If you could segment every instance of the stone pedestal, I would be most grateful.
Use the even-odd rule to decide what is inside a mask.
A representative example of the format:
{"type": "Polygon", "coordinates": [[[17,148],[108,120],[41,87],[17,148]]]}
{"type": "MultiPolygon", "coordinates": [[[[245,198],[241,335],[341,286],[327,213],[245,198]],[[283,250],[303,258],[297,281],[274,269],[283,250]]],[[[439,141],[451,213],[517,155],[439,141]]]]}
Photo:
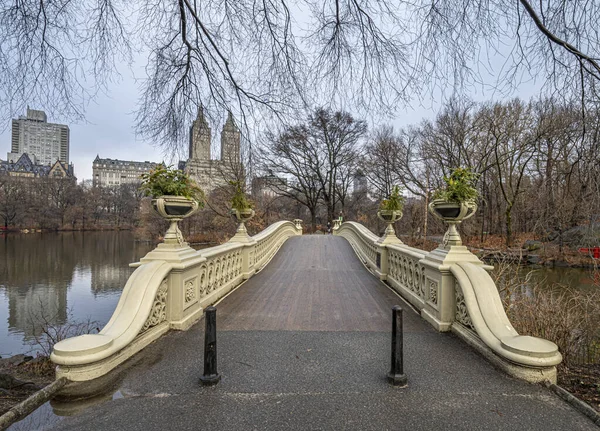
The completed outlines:
{"type": "Polygon", "coordinates": [[[464,246],[444,246],[442,243],[440,246],[426,255],[420,262],[425,268],[425,294],[426,298],[425,305],[421,313],[423,317],[434,326],[437,330],[442,332],[450,330],[455,314],[455,280],[450,270],[450,265],[458,263],[467,262],[482,266],[490,270],[492,267],[486,265],[480,260],[464,246]]]}

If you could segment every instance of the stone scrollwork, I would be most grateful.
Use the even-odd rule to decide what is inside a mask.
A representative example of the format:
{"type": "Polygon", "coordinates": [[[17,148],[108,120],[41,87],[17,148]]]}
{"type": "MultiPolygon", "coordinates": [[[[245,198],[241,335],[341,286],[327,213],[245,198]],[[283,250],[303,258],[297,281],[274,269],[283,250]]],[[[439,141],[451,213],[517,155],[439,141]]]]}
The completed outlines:
{"type": "Polygon", "coordinates": [[[185,281],[184,285],[185,293],[185,302],[186,304],[190,303],[196,299],[196,279],[194,278],[189,280],[185,281]]]}
{"type": "Polygon", "coordinates": [[[207,268],[205,264],[203,264],[200,268],[200,270],[199,295],[201,296],[205,296],[208,292],[207,279],[208,279],[207,274],[207,268]]]}
{"type": "Polygon", "coordinates": [[[442,243],[445,248],[448,244],[450,239],[449,235],[449,231],[446,231],[443,237],[442,242],[442,243]]]}
{"type": "Polygon", "coordinates": [[[425,294],[425,268],[421,265],[419,265],[418,275],[416,280],[417,284],[417,292],[420,298],[424,298],[425,294]]]}
{"type": "MultiPolygon", "coordinates": [[[[438,303],[438,282],[434,280],[428,279],[429,283],[429,299],[431,303],[437,305],[438,303]]],[[[464,302],[464,297],[463,300],[464,302]]]]}
{"type": "Polygon", "coordinates": [[[461,290],[457,285],[459,284],[456,282],[455,292],[456,290],[456,313],[455,318],[457,322],[470,329],[476,331],[469,316],[464,296],[461,290]]]}
{"type": "Polygon", "coordinates": [[[161,323],[166,320],[166,303],[167,299],[168,283],[166,277],[160,285],[156,294],[153,306],[149,316],[143,326],[140,332],[144,332],[153,327],[161,323]]]}
{"type": "Polygon", "coordinates": [[[424,300],[425,295],[425,281],[424,268],[419,262],[417,258],[409,257],[397,250],[391,249],[388,256],[388,266],[389,276],[404,288],[414,293],[424,300]]]}

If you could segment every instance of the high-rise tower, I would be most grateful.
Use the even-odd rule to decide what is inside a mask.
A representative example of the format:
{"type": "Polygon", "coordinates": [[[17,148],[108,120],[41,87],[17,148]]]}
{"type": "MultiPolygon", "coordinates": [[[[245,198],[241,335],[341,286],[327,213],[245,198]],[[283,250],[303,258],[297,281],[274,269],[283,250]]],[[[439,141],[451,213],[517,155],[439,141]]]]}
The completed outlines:
{"type": "Polygon", "coordinates": [[[203,109],[199,108],[197,117],[190,130],[189,160],[179,163],[179,167],[189,174],[204,191],[207,195],[217,188],[229,186],[229,181],[239,179],[243,174],[243,168],[240,157],[240,145],[241,135],[231,114],[229,114],[221,133],[221,159],[211,159],[211,130],[204,115],[203,109]]]}
{"type": "Polygon", "coordinates": [[[237,166],[241,163],[240,154],[240,148],[241,134],[234,121],[230,111],[221,133],[221,161],[228,164],[233,167],[237,166]]]}
{"type": "Polygon", "coordinates": [[[27,153],[32,159],[43,165],[52,165],[58,160],[63,163],[69,164],[69,143],[70,133],[68,125],[55,124],[47,122],[47,117],[44,111],[34,110],[27,108],[27,116],[21,116],[17,119],[12,120],[11,152],[7,157],[8,161],[16,162],[23,153],[27,153]]]}
{"type": "Polygon", "coordinates": [[[190,135],[189,158],[193,160],[210,160],[211,156],[210,152],[211,140],[211,130],[204,115],[203,108],[199,107],[196,120],[195,119],[190,129],[190,135]]]}

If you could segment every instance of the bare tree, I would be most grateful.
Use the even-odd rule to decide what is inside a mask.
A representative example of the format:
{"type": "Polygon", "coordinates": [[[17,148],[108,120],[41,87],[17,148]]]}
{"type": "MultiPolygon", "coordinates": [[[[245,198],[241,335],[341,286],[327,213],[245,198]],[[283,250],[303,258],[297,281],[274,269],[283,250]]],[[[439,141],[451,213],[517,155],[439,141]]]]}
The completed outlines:
{"type": "Polygon", "coordinates": [[[535,127],[534,120],[531,114],[531,107],[518,100],[515,100],[505,105],[497,104],[489,106],[484,113],[487,137],[493,149],[493,159],[495,178],[498,187],[505,202],[505,212],[506,246],[511,247],[513,236],[512,211],[519,197],[523,192],[524,182],[531,167],[530,162],[537,154],[535,144],[538,139],[539,130],[535,127]]]}
{"type": "Polygon", "coordinates": [[[287,181],[275,182],[272,186],[277,193],[296,201],[307,208],[310,212],[312,229],[316,231],[316,222],[317,211],[322,193],[315,171],[320,168],[320,160],[318,154],[309,144],[300,128],[292,127],[277,135],[269,135],[267,143],[261,152],[260,165],[265,171],[275,172],[287,181]]]}
{"type": "Polygon", "coordinates": [[[323,109],[317,109],[314,114],[310,116],[307,124],[304,128],[306,138],[309,145],[314,148],[320,160],[319,169],[314,170],[322,193],[322,198],[327,209],[327,220],[334,220],[336,203],[343,195],[344,199],[348,189],[350,177],[353,173],[352,168],[359,157],[359,149],[363,137],[367,131],[367,123],[354,119],[348,112],[333,112],[323,109]]]}
{"type": "Polygon", "coordinates": [[[292,192],[286,192],[289,197],[302,200],[302,204],[308,206],[315,224],[316,207],[320,198],[327,209],[327,220],[333,220],[337,203],[344,204],[354,170],[355,164],[359,157],[361,140],[367,129],[366,122],[356,120],[347,112],[333,112],[319,108],[305,122],[295,126],[288,126],[279,136],[271,136],[265,150],[263,161],[263,168],[291,179],[292,192]]]}
{"type": "Polygon", "coordinates": [[[24,0],[13,2],[1,2],[0,7],[0,107],[0,119],[5,121],[16,112],[22,112],[28,103],[53,111],[53,115],[79,119],[83,118],[85,107],[97,90],[105,88],[115,72],[115,61],[130,60],[131,31],[126,22],[126,12],[120,3],[112,0],[97,0],[81,2],[66,0],[24,0]]]}
{"type": "Polygon", "coordinates": [[[7,229],[12,224],[13,224],[24,208],[23,199],[22,180],[19,178],[10,176],[6,174],[0,174],[0,216],[3,220],[4,228],[7,229]]]}
{"type": "Polygon", "coordinates": [[[364,150],[363,169],[378,198],[385,198],[391,194],[393,186],[400,183],[400,179],[397,171],[405,149],[399,136],[395,134],[393,128],[388,126],[382,126],[375,130],[369,140],[364,150]]]}
{"type": "Polygon", "coordinates": [[[363,113],[397,108],[428,90],[448,89],[451,95],[472,85],[486,85],[509,93],[524,80],[543,77],[544,91],[567,97],[579,96],[582,108],[598,103],[600,40],[596,25],[600,20],[600,1],[580,0],[518,1],[460,0],[431,1],[427,0],[307,0],[302,2],[278,1],[183,0],[121,3],[111,0],[91,0],[76,2],[68,0],[24,0],[0,5],[0,105],[5,119],[30,103],[73,117],[81,117],[87,101],[115,75],[117,61],[130,58],[130,48],[149,53],[137,118],[137,131],[169,149],[186,142],[186,129],[200,104],[214,119],[228,109],[244,125],[248,115],[286,117],[308,106],[342,102],[350,109],[363,113]]]}

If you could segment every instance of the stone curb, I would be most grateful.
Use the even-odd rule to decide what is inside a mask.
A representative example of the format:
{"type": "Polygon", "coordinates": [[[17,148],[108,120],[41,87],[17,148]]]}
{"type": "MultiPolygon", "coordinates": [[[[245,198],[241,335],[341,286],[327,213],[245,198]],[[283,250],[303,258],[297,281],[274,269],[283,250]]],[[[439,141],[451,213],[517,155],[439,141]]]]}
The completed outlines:
{"type": "Polygon", "coordinates": [[[598,412],[592,407],[590,405],[579,399],[563,388],[552,383],[546,380],[545,386],[550,389],[554,392],[561,398],[565,401],[572,405],[577,410],[589,418],[592,422],[600,427],[600,413],[598,412]]]}
{"type": "Polygon", "coordinates": [[[61,389],[69,382],[66,378],[60,378],[49,385],[38,391],[20,403],[10,409],[10,410],[0,417],[0,431],[7,429],[9,426],[25,417],[40,406],[49,400],[61,389]]]}

